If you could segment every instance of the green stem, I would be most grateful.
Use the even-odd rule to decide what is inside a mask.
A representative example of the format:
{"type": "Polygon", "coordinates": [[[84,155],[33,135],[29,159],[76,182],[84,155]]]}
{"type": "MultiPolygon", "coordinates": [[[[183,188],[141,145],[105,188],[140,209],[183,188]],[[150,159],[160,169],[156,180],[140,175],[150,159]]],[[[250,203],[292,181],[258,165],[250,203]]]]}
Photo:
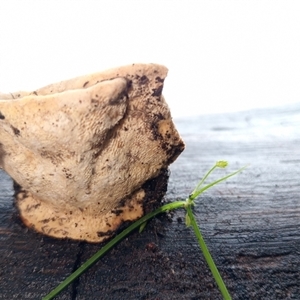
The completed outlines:
{"type": "MultiPolygon", "coordinates": [[[[204,187],[199,190],[194,190],[191,197],[189,198],[192,200],[196,199],[196,198],[206,190],[215,185],[221,182],[226,180],[231,177],[244,170],[247,166],[245,166],[240,169],[234,172],[219,179],[209,184],[208,184],[204,187]]],[[[211,172],[213,170],[212,168],[211,172]]]]}
{"type": "Polygon", "coordinates": [[[105,245],[95,254],[87,261],[82,265],[73,273],[62,282],[54,289],[47,295],[42,300],[49,300],[55,297],[61,292],[70,284],[83,273],[100,259],[104,254],[125,237],[131,232],[145,222],[159,214],[167,211],[185,207],[186,201],[175,201],[177,202],[170,203],[162,206],[154,211],[149,213],[132,224],[105,245]]]}
{"type": "Polygon", "coordinates": [[[216,165],[214,166],[209,170],[198,184],[191,194],[190,199],[193,200],[197,197],[197,193],[196,193],[199,189],[200,187],[206,179],[214,170],[215,169],[218,167],[216,165]]]}
{"type": "Polygon", "coordinates": [[[228,300],[232,298],[231,297],[227,289],[217,268],[209,251],[206,245],[202,235],[199,228],[197,224],[190,205],[187,205],[186,208],[188,215],[190,219],[191,225],[192,226],[198,241],[200,247],[202,251],[206,261],[218,286],[224,299],[228,300]]]}
{"type": "Polygon", "coordinates": [[[204,256],[222,294],[224,299],[231,299],[228,291],[222,279],[205,243],[191,209],[191,205],[194,205],[194,200],[207,189],[222,181],[223,181],[236,174],[242,171],[245,167],[224,177],[211,183],[200,189],[200,187],[213,170],[218,167],[223,168],[227,166],[227,161],[218,161],[216,165],[209,170],[188,198],[184,201],[178,201],[171,203],[165,205],[148,214],[136,221],[110,241],[86,262],[48,294],[42,300],[49,300],[54,298],[84,272],[94,264],[108,251],[131,232],[140,226],[140,231],[142,231],[147,221],[159,214],[171,210],[181,208],[185,208],[187,211],[187,225],[191,225],[193,228],[204,256]]]}

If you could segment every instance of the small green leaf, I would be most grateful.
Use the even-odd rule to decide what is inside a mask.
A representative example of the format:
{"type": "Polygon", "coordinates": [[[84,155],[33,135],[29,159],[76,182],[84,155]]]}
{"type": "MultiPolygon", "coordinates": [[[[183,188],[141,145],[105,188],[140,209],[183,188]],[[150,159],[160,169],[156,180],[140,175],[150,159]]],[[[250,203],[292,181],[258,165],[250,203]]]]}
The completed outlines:
{"type": "Polygon", "coordinates": [[[147,224],[147,222],[145,222],[141,224],[139,228],[139,233],[141,233],[143,231],[147,224]]]}
{"type": "Polygon", "coordinates": [[[185,218],[185,223],[187,227],[190,227],[191,225],[191,221],[189,216],[188,213],[186,213],[185,218]]]}

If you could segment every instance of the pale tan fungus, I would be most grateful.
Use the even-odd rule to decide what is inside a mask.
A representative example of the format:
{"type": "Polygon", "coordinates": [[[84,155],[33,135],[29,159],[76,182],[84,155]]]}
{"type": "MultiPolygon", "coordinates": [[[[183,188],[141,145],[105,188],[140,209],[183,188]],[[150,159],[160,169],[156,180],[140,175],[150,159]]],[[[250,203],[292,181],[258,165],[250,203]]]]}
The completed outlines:
{"type": "Polygon", "coordinates": [[[0,165],[21,187],[15,197],[23,223],[37,231],[54,237],[99,242],[109,237],[126,221],[135,220],[144,214],[144,200],[147,192],[141,187],[148,181],[159,176],[177,157],[184,150],[184,144],[173,124],[169,109],[162,95],[163,83],[168,71],[164,66],[153,64],[135,64],[75,78],[47,86],[30,93],[20,92],[9,94],[0,94],[0,165]]]}

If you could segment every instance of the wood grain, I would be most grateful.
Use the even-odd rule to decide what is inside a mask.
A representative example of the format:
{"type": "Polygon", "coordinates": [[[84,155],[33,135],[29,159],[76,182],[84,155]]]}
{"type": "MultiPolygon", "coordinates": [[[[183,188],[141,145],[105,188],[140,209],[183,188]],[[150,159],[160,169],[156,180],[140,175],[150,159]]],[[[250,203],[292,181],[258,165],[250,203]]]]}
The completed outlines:
{"type": "MultiPolygon", "coordinates": [[[[204,173],[218,160],[228,160],[230,164],[227,171],[219,170],[211,178],[215,179],[246,164],[250,164],[248,168],[240,174],[206,192],[199,200],[195,213],[206,241],[225,281],[234,299],[300,299],[300,114],[300,103],[290,106],[228,114],[201,116],[174,121],[186,144],[186,150],[172,166],[166,201],[172,201],[187,196],[204,173]]],[[[142,234],[135,232],[122,242],[56,299],[222,299],[212,278],[192,233],[184,224],[184,211],[177,211],[167,216],[162,216],[150,222],[142,234]]],[[[47,238],[26,229],[20,222],[13,204],[13,193],[12,182],[4,173],[0,173],[0,299],[40,299],[100,248],[99,245],[47,238]]]]}

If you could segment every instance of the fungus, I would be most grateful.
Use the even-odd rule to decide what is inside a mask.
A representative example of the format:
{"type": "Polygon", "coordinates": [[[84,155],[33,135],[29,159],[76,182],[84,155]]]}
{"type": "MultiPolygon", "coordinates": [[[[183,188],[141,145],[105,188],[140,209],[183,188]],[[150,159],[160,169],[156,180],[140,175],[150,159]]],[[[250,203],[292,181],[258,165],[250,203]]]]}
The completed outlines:
{"type": "Polygon", "coordinates": [[[0,166],[16,181],[16,203],[23,221],[25,225],[39,232],[53,237],[100,242],[112,236],[125,222],[136,220],[144,214],[147,204],[159,202],[165,192],[167,181],[166,170],[184,149],[184,144],[173,123],[169,109],[162,95],[163,83],[168,71],[164,66],[153,64],[133,64],[56,83],[31,92],[20,92],[9,94],[0,94],[0,166]]]}

